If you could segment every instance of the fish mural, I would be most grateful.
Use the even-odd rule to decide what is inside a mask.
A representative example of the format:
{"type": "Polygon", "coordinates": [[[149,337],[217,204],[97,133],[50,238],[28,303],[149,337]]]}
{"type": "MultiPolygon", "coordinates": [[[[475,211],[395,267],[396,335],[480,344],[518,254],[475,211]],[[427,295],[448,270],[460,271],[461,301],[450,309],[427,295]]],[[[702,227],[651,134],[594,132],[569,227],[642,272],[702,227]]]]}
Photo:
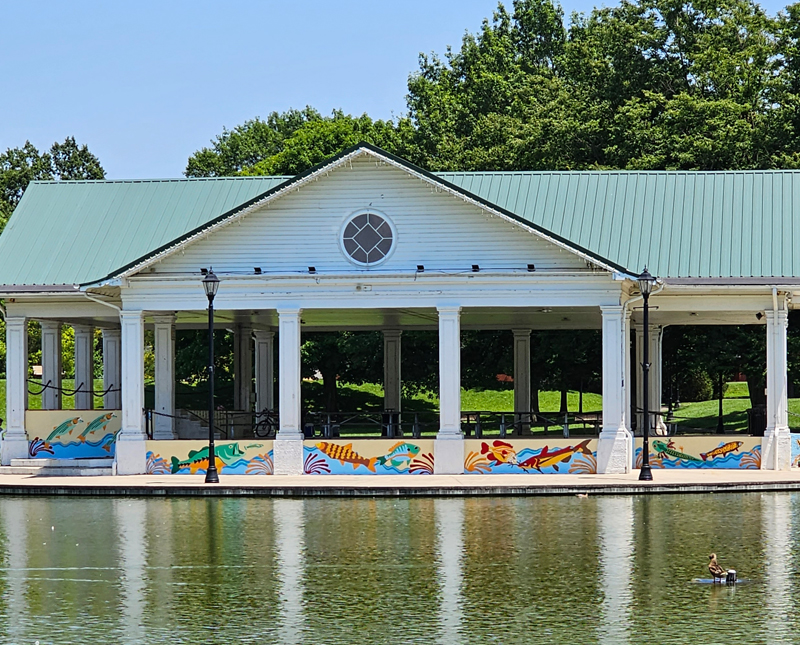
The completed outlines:
{"type": "MultiPolygon", "coordinates": [[[[208,467],[209,457],[208,444],[200,440],[171,440],[161,441],[147,440],[147,474],[189,475],[204,475],[208,467]]],[[[215,444],[215,463],[219,474],[262,475],[272,475],[273,471],[272,461],[273,457],[272,442],[268,441],[248,444],[241,441],[222,441],[215,444]]]]}
{"type": "Polygon", "coordinates": [[[433,440],[400,441],[383,439],[368,439],[344,442],[330,441],[307,441],[304,445],[304,473],[309,474],[371,474],[416,475],[431,474],[433,470],[433,440]]]}
{"type": "MultiPolygon", "coordinates": [[[[85,420],[82,416],[76,416],[74,411],[52,410],[28,410],[26,414],[26,429],[32,438],[29,442],[28,453],[31,458],[66,459],[93,458],[106,458],[115,456],[116,436],[120,428],[120,411],[103,410],[85,420]]],[[[81,411],[83,415],[92,411],[81,411]]]]}
{"type": "Polygon", "coordinates": [[[791,466],[794,468],[800,467],[800,434],[792,433],[791,436],[791,466]]]}
{"type": "MultiPolygon", "coordinates": [[[[678,438],[661,438],[651,441],[651,467],[656,468],[725,469],[760,469],[761,455],[760,437],[745,437],[731,441],[724,440],[711,436],[686,436],[678,438]]],[[[642,457],[641,439],[637,438],[633,464],[640,464],[642,457]]]]}
{"type": "Polygon", "coordinates": [[[505,441],[499,440],[495,440],[490,444],[486,443],[482,443],[480,451],[482,455],[485,455],[488,461],[497,464],[508,463],[513,464],[517,464],[517,456],[516,452],[511,444],[505,441]]]}
{"type": "Polygon", "coordinates": [[[470,474],[519,474],[530,473],[555,474],[571,472],[588,474],[596,472],[596,439],[585,439],[572,444],[567,440],[546,440],[531,438],[486,441],[488,440],[465,440],[465,449],[464,472],[470,474]]]}
{"type": "Polygon", "coordinates": [[[543,468],[551,467],[558,472],[560,463],[570,460],[574,454],[579,453],[590,455],[594,453],[587,447],[591,440],[586,440],[575,446],[569,446],[565,448],[553,451],[550,451],[547,445],[537,454],[530,457],[524,461],[519,463],[520,467],[526,470],[535,469],[541,473],[543,468]]]}
{"type": "Polygon", "coordinates": [[[399,470],[407,468],[413,459],[419,454],[420,450],[419,446],[405,442],[399,442],[390,448],[389,453],[383,456],[378,458],[377,463],[381,465],[391,467],[399,470]]]}
{"type": "MultiPolygon", "coordinates": [[[[190,451],[187,460],[180,460],[175,456],[171,456],[171,472],[174,474],[184,469],[188,469],[190,474],[198,474],[199,470],[205,473],[209,465],[209,450],[207,446],[199,450],[190,451]]],[[[232,444],[223,444],[215,446],[215,466],[220,473],[224,467],[245,454],[240,448],[238,443],[232,444]]]]}

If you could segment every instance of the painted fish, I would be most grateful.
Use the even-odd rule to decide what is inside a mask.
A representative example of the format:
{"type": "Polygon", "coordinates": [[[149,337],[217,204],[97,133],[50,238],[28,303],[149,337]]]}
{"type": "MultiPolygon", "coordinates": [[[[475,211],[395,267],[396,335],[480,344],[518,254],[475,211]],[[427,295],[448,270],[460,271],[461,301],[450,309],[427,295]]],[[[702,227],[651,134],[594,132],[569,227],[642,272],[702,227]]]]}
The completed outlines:
{"type": "Polygon", "coordinates": [[[699,462],[702,460],[701,459],[676,450],[674,448],[674,441],[669,441],[668,443],[658,440],[654,440],[652,445],[655,452],[662,458],[669,456],[677,459],[681,459],[686,461],[699,462]]]}
{"type": "Polygon", "coordinates": [[[87,426],[78,436],[79,441],[82,443],[86,442],[88,434],[98,430],[103,431],[108,424],[115,415],[112,413],[108,413],[100,416],[90,422],[87,426]]]}
{"type": "Polygon", "coordinates": [[[66,421],[55,427],[48,437],[45,440],[45,444],[49,445],[52,441],[70,433],[78,423],[82,422],[84,420],[79,417],[75,417],[66,421]]]}
{"type": "Polygon", "coordinates": [[[420,450],[419,446],[404,442],[399,442],[391,447],[387,454],[377,459],[378,464],[396,469],[400,469],[408,466],[411,460],[419,454],[420,450]]]}
{"type": "Polygon", "coordinates": [[[492,442],[491,447],[487,442],[482,443],[480,451],[482,455],[486,455],[488,459],[498,465],[503,463],[507,463],[517,465],[517,459],[516,452],[511,444],[500,440],[496,440],[492,442]]]}
{"type": "Polygon", "coordinates": [[[363,465],[373,472],[376,472],[375,465],[378,459],[377,457],[367,458],[361,456],[352,450],[352,444],[348,444],[343,446],[326,442],[320,442],[316,444],[316,448],[333,460],[337,460],[343,465],[347,463],[353,464],[354,469],[361,465],[363,465]]]}
{"type": "Polygon", "coordinates": [[[591,455],[592,451],[587,447],[590,441],[588,439],[575,446],[571,446],[551,452],[550,453],[546,445],[539,454],[533,456],[518,464],[522,468],[526,470],[535,469],[541,473],[543,468],[551,466],[558,472],[558,464],[570,459],[572,455],[579,452],[584,454],[591,455]]]}
{"type": "Polygon", "coordinates": [[[717,457],[723,457],[732,452],[738,451],[744,442],[740,441],[731,441],[707,453],[700,453],[700,457],[705,461],[709,459],[713,459],[717,457]]]}
{"type": "MultiPolygon", "coordinates": [[[[173,455],[171,458],[171,472],[176,473],[182,469],[188,467],[191,474],[195,474],[199,469],[207,470],[209,459],[209,452],[207,446],[197,451],[190,451],[188,459],[182,461],[173,455]]],[[[238,457],[242,457],[245,453],[240,448],[238,443],[217,445],[215,451],[215,463],[218,471],[238,457]]]]}

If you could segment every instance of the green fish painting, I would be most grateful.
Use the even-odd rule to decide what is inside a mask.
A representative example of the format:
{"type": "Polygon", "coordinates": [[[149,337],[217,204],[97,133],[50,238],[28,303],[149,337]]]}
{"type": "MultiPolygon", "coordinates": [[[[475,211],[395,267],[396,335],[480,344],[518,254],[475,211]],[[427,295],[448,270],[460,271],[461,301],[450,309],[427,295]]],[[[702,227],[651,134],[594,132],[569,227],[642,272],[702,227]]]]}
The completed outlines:
{"type": "Polygon", "coordinates": [[[78,436],[78,438],[81,443],[85,443],[89,434],[95,431],[103,431],[110,421],[115,415],[112,413],[108,413],[100,416],[90,422],[87,426],[78,436]]]}
{"type": "Polygon", "coordinates": [[[420,450],[419,446],[404,442],[399,442],[390,448],[389,452],[385,455],[377,459],[377,463],[386,467],[397,469],[399,470],[408,467],[409,463],[419,454],[420,450]]]}
{"type": "Polygon", "coordinates": [[[677,459],[694,462],[700,462],[702,459],[678,451],[674,449],[674,442],[670,441],[666,443],[660,440],[654,440],[652,445],[654,450],[660,457],[669,456],[677,459]]]}
{"type": "MultiPolygon", "coordinates": [[[[189,468],[190,474],[196,474],[198,470],[206,470],[208,466],[208,447],[205,447],[197,451],[190,451],[188,459],[180,461],[177,457],[172,456],[171,461],[171,472],[174,474],[184,468],[189,468]]],[[[218,471],[221,471],[224,466],[231,463],[237,458],[244,456],[245,453],[240,448],[238,443],[217,445],[215,451],[215,461],[218,471]]]]}
{"type": "Polygon", "coordinates": [[[45,439],[45,443],[50,444],[54,439],[59,439],[63,436],[68,435],[77,425],[83,421],[79,416],[68,420],[55,427],[48,437],[45,439]]]}

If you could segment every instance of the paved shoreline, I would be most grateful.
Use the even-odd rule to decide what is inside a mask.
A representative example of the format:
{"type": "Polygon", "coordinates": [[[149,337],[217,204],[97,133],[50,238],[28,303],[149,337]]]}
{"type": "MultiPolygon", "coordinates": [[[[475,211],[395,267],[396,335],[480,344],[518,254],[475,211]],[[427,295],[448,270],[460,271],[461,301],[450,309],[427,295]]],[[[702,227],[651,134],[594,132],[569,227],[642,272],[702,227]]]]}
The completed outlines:
{"type": "Polygon", "coordinates": [[[729,470],[654,470],[654,482],[639,482],[638,470],[626,475],[432,475],[417,476],[401,475],[371,476],[349,475],[256,476],[241,475],[221,476],[221,484],[205,485],[202,475],[158,475],[59,477],[12,475],[0,476],[0,495],[133,496],[178,497],[187,496],[264,497],[377,497],[444,496],[544,496],[588,494],[603,495],[751,492],[800,490],[800,470],[785,471],[729,470]]]}

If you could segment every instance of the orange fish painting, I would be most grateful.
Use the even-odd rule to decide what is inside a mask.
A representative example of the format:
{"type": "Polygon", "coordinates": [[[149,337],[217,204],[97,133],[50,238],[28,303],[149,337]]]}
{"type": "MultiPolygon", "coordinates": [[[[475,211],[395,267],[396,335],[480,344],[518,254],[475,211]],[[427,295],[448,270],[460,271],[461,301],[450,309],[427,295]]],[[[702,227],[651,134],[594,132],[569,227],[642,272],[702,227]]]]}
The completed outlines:
{"type": "Polygon", "coordinates": [[[567,461],[575,454],[579,452],[590,456],[592,452],[588,447],[590,440],[586,440],[575,446],[571,446],[550,452],[547,445],[542,449],[540,453],[529,458],[519,464],[520,467],[526,470],[535,469],[541,473],[543,468],[552,466],[554,470],[559,471],[558,464],[562,462],[567,461]]]}
{"type": "Polygon", "coordinates": [[[344,446],[326,442],[318,442],[315,447],[331,459],[339,461],[343,465],[347,463],[353,464],[354,469],[361,465],[365,466],[369,470],[374,473],[376,472],[375,464],[378,459],[377,457],[367,458],[363,457],[351,449],[353,444],[348,444],[344,446]]]}
{"type": "Polygon", "coordinates": [[[517,461],[516,452],[511,444],[500,440],[496,440],[492,442],[491,447],[487,442],[482,443],[480,452],[497,465],[505,463],[516,465],[517,461]]]}

